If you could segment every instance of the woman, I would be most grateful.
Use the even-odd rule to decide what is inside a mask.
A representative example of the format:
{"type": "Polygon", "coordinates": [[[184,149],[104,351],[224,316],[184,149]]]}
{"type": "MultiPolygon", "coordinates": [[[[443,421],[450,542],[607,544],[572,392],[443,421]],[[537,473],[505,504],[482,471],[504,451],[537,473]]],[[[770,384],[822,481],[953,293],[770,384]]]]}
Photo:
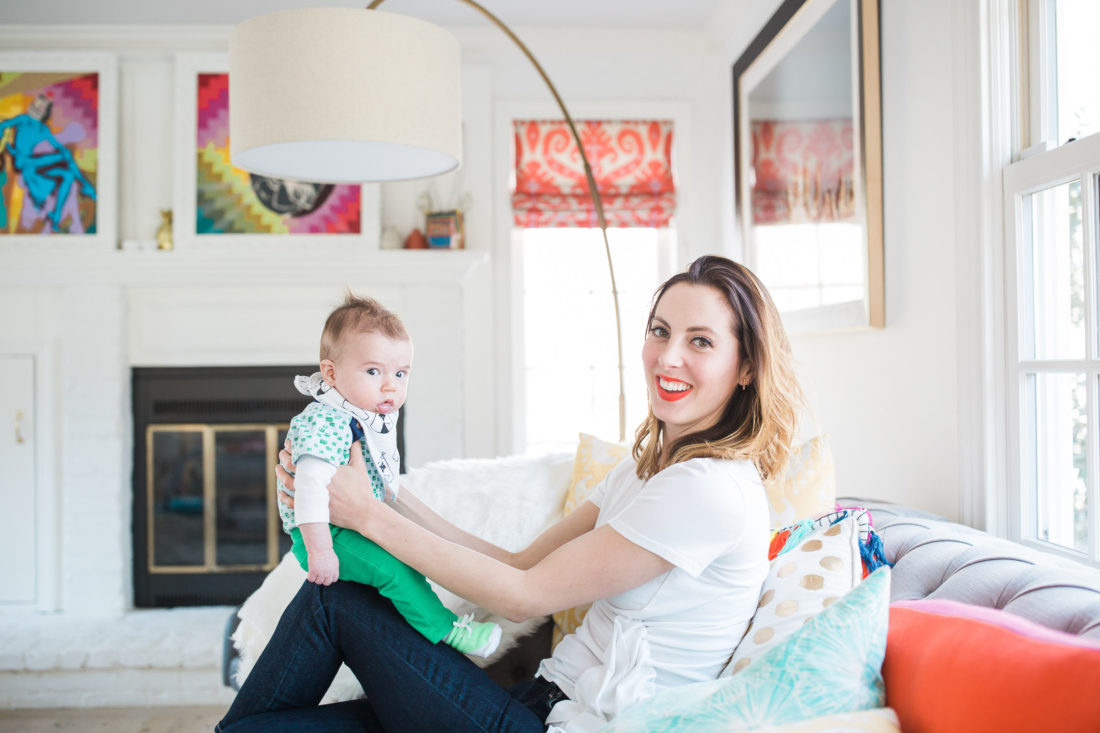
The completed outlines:
{"type": "MultiPolygon", "coordinates": [[[[329,486],[332,522],[356,530],[451,591],[515,622],[593,601],[581,629],[563,639],[534,679],[505,692],[464,656],[444,645],[432,645],[409,627],[373,588],[343,581],[327,587],[304,583],[218,729],[222,731],[493,731],[594,730],[629,705],[667,687],[716,677],[752,618],[767,569],[768,511],[762,480],[781,471],[788,458],[802,401],[780,319],[763,285],[747,268],[723,258],[706,255],[663,284],[655,295],[642,354],[651,411],[636,433],[632,459],[619,464],[582,505],[519,552],[511,553],[457,529],[403,489],[395,506],[370,500],[361,459],[339,471],[329,486]],[[342,661],[347,663],[363,686],[367,699],[316,707],[342,661]]],[[[278,474],[287,483],[291,476],[280,466],[278,474]]]]}

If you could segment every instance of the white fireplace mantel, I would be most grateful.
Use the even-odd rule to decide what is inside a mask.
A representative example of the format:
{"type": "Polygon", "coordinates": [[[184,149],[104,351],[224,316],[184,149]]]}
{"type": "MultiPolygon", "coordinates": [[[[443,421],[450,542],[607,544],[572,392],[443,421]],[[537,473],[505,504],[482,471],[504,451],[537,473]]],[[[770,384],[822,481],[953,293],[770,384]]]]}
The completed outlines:
{"type": "Polygon", "coordinates": [[[86,253],[57,249],[46,252],[10,252],[0,255],[0,286],[129,285],[270,285],[278,282],[312,285],[362,281],[414,284],[462,284],[481,265],[489,260],[488,252],[472,250],[381,250],[352,255],[329,248],[303,249],[295,255],[277,251],[270,254],[259,248],[224,253],[171,251],[86,253]]]}

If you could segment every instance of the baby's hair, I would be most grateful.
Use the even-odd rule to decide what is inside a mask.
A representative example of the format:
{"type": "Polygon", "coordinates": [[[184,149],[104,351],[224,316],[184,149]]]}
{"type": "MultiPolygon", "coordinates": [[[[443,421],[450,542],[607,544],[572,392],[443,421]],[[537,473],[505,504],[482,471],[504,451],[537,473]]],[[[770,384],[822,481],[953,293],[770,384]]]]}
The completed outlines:
{"type": "Polygon", "coordinates": [[[409,340],[408,334],[399,317],[372,298],[359,296],[347,291],[343,304],[338,307],[328,316],[321,335],[320,360],[332,359],[337,355],[339,341],[348,333],[378,332],[394,340],[409,340]]]}

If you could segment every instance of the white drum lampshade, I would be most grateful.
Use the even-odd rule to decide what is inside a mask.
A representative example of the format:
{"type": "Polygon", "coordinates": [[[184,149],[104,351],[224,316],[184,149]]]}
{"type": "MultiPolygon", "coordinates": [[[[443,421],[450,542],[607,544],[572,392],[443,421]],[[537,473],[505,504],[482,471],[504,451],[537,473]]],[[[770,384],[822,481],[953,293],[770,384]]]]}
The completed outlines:
{"type": "Polygon", "coordinates": [[[235,166],[270,177],[337,183],[402,180],[439,175],[461,165],[460,45],[450,33],[430,23],[404,15],[353,8],[312,8],[277,12],[252,18],[234,28],[229,42],[230,155],[235,166]]]}

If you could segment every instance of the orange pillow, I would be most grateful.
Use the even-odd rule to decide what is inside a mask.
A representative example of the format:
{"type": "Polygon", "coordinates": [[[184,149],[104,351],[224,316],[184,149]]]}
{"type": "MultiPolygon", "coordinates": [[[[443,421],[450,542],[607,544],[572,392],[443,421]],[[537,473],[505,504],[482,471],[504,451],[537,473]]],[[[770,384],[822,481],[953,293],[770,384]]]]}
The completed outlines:
{"type": "Polygon", "coordinates": [[[943,731],[1046,731],[1095,733],[1100,727],[1100,642],[1049,629],[1007,612],[944,600],[901,601],[891,606],[888,637],[883,673],[886,683],[886,705],[896,711],[902,729],[908,733],[937,733],[943,731]]]}

